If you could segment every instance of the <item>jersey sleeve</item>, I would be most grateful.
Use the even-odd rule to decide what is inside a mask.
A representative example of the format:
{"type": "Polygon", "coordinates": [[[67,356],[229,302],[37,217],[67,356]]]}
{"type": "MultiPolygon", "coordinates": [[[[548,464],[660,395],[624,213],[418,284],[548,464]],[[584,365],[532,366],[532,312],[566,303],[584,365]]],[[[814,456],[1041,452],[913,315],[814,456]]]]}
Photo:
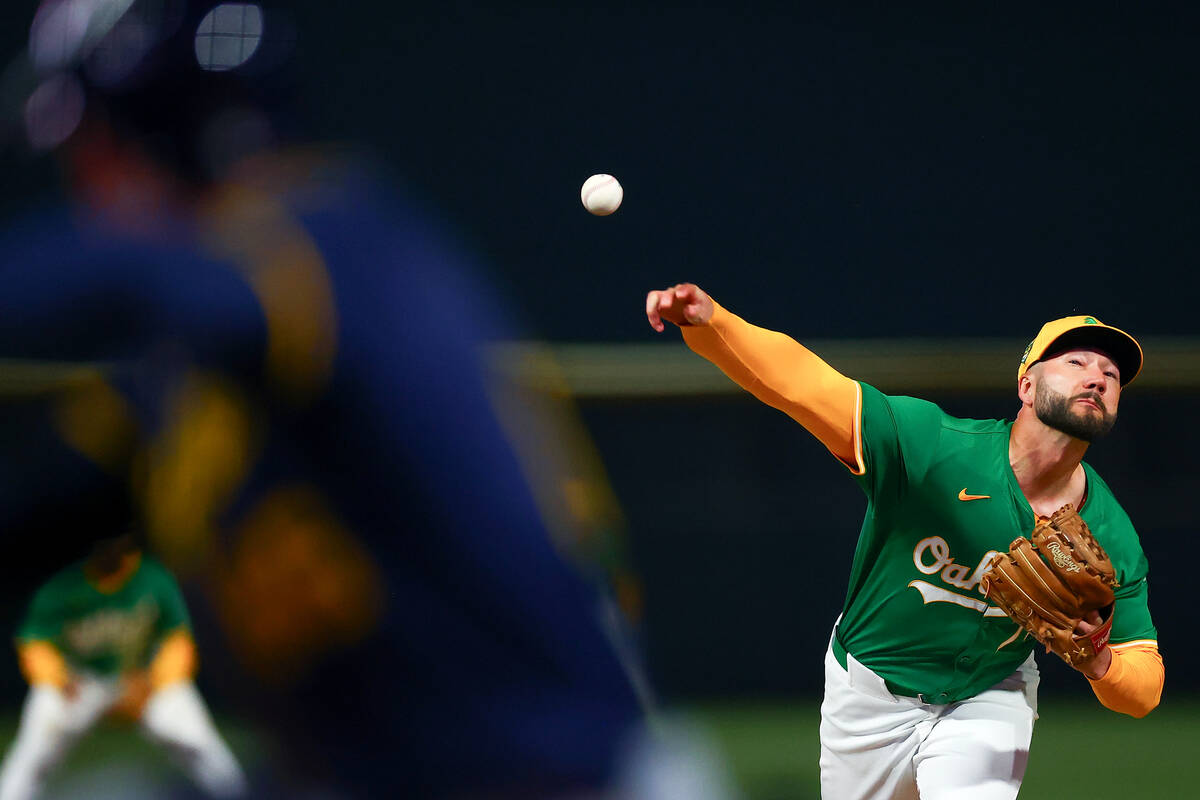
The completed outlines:
{"type": "Polygon", "coordinates": [[[64,622],[64,615],[59,595],[54,589],[52,584],[47,584],[37,591],[31,601],[25,616],[19,626],[16,637],[19,642],[42,641],[56,641],[61,634],[64,622]]]}
{"type": "Polygon", "coordinates": [[[190,618],[182,592],[176,580],[166,568],[156,564],[158,601],[160,612],[157,629],[157,638],[160,639],[179,629],[190,630],[190,618]]]}
{"type": "Polygon", "coordinates": [[[1120,509],[1116,517],[1117,529],[1124,534],[1110,543],[1119,585],[1116,591],[1110,642],[1113,660],[1107,674],[1101,680],[1089,680],[1097,697],[1106,708],[1138,718],[1144,717],[1160,702],[1165,673],[1162,658],[1158,650],[1157,633],[1150,614],[1148,600],[1148,561],[1140,546],[1136,533],[1126,514],[1120,509]]]}
{"type": "Polygon", "coordinates": [[[1116,599],[1113,615],[1113,624],[1110,641],[1114,645],[1142,641],[1157,641],[1157,632],[1151,618],[1148,603],[1148,581],[1144,574],[1131,583],[1123,583],[1115,593],[1116,599]]]}
{"type": "Polygon", "coordinates": [[[868,384],[861,382],[861,406],[858,422],[860,452],[855,456],[863,468],[854,474],[869,499],[900,492],[905,485],[919,481],[928,469],[930,456],[941,430],[942,412],[934,403],[910,397],[886,395],[868,384]]]}
{"type": "MultiPolygon", "coordinates": [[[[1093,527],[1110,557],[1115,568],[1118,586],[1115,592],[1115,606],[1110,640],[1113,645],[1143,641],[1157,641],[1157,632],[1152,620],[1148,602],[1148,583],[1149,563],[1134,526],[1127,513],[1120,507],[1107,484],[1095,471],[1088,468],[1088,480],[1097,489],[1097,499],[1105,501],[1097,508],[1099,528],[1093,527]]],[[[1085,503],[1085,518],[1088,511],[1085,503]]]]}
{"type": "Polygon", "coordinates": [[[246,276],[225,259],[197,253],[186,235],[178,241],[149,242],[120,235],[92,218],[59,211],[33,214],[0,234],[0,275],[6,290],[0,294],[0,355],[71,362],[99,360],[110,363],[141,359],[164,339],[186,345],[189,354],[205,363],[219,358],[251,370],[262,363],[267,344],[269,323],[262,299],[246,276]],[[40,269],[30,270],[29,263],[39,263],[40,269]]]}

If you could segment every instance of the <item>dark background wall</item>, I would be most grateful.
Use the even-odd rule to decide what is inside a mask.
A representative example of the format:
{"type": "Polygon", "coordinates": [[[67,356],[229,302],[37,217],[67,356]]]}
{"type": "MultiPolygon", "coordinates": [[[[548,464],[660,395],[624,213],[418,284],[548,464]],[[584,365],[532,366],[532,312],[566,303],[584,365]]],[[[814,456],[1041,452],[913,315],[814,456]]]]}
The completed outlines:
{"type": "MultiPolygon", "coordinates": [[[[693,279],[743,316],[800,337],[1031,337],[1043,320],[1071,313],[1091,313],[1139,335],[1196,336],[1199,112],[1194,98],[1200,70],[1194,51],[1200,14],[1191,3],[1089,5],[1074,11],[1008,3],[759,5],[712,8],[491,8],[441,3],[418,7],[373,0],[342,4],[298,0],[292,5],[301,44],[301,109],[322,137],[355,139],[376,150],[407,185],[446,213],[489,264],[533,334],[555,341],[652,341],[639,308],[647,288],[693,279]],[[626,186],[625,204],[612,218],[592,218],[579,206],[578,186],[595,171],[615,174],[626,186]]],[[[710,399],[584,402],[583,411],[626,512],[633,558],[646,586],[645,644],[652,671],[666,695],[817,691],[821,653],[841,601],[863,500],[856,487],[806,433],[775,412],[734,396],[710,399]],[[691,446],[683,456],[667,444],[648,457],[646,440],[666,430],[691,446]]],[[[1128,395],[1117,432],[1090,456],[1139,524],[1152,565],[1152,598],[1173,689],[1195,688],[1186,623],[1186,499],[1196,490],[1196,387],[1128,395]]],[[[0,212],[8,215],[55,195],[56,179],[48,163],[23,161],[7,151],[0,212]]],[[[930,395],[956,414],[1006,417],[1016,410],[1009,394],[930,395]]],[[[19,47],[32,2],[5,4],[0,33],[6,53],[19,47]]]]}
{"type": "MultiPolygon", "coordinates": [[[[1192,4],[1089,4],[1074,11],[1022,4],[730,4],[725,8],[481,8],[468,4],[321,3],[293,0],[301,47],[302,107],[316,131],[330,137],[353,137],[376,147],[411,184],[458,222],[506,279],[538,332],[555,339],[644,339],[637,301],[649,286],[691,278],[761,322],[806,336],[1023,334],[1052,316],[1083,309],[1143,334],[1193,331],[1197,150],[1200,115],[1193,97],[1199,70],[1193,51],[1200,13],[1192,4]],[[593,172],[612,172],[626,185],[626,204],[614,218],[591,219],[577,202],[578,185],[593,172]]],[[[21,167],[7,180],[2,209],[14,210],[46,190],[44,173],[21,167]]],[[[5,8],[4,42],[19,43],[29,0],[5,8]]]]}

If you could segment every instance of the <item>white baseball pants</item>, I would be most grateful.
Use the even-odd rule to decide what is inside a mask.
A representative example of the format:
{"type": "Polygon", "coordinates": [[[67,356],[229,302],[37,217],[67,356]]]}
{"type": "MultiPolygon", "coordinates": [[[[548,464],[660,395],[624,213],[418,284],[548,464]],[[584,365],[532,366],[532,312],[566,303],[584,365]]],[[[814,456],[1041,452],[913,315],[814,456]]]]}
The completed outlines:
{"type": "MultiPolygon", "coordinates": [[[[38,796],[50,772],[74,745],[122,695],[120,680],[83,677],[78,682],[78,691],[71,698],[53,687],[35,686],[30,689],[24,705],[17,735],[0,769],[0,800],[30,800],[38,796]]],[[[143,734],[153,741],[167,748],[171,755],[201,788],[214,797],[238,797],[246,793],[246,783],[240,767],[217,731],[198,691],[191,682],[181,682],[167,687],[153,694],[146,703],[140,722],[143,734]]]]}
{"type": "Polygon", "coordinates": [[[1018,794],[1025,771],[1036,712],[1036,696],[1039,674],[1032,655],[1011,677],[970,699],[946,705],[931,705],[914,698],[890,694],[883,679],[847,654],[847,668],[841,667],[830,648],[825,657],[825,696],[821,707],[820,752],[821,789],[824,800],[1011,800],[1018,794]]]}

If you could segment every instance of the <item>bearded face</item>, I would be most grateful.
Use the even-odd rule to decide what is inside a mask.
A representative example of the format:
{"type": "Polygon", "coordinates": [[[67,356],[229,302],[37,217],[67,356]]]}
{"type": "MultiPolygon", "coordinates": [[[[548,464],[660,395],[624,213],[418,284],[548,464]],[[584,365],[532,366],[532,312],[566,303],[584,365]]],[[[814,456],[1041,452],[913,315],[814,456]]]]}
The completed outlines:
{"type": "Polygon", "coordinates": [[[1047,426],[1073,437],[1090,443],[1108,433],[1116,422],[1116,412],[1110,413],[1100,393],[1088,390],[1070,396],[1058,393],[1042,382],[1036,389],[1034,401],[1034,410],[1038,419],[1047,426]],[[1088,399],[1095,403],[1095,409],[1080,400],[1088,399]]]}

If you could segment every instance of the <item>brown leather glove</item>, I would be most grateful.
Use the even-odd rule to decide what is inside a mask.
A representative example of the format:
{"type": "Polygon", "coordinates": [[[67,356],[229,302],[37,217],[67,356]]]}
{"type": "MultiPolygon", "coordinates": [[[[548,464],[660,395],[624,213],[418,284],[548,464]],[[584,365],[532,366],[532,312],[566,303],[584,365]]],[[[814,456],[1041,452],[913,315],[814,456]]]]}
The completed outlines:
{"type": "Polygon", "coordinates": [[[1069,664],[1077,668],[1095,658],[1107,645],[1111,629],[1114,600],[1115,572],[1110,559],[1071,504],[1067,504],[1048,518],[1039,518],[1030,539],[1019,538],[1012,542],[1008,552],[995,555],[982,578],[982,586],[989,599],[1005,611],[1008,616],[1069,664]],[[1088,635],[1075,633],[1078,623],[1092,610],[1098,611],[1104,623],[1088,635]]]}

